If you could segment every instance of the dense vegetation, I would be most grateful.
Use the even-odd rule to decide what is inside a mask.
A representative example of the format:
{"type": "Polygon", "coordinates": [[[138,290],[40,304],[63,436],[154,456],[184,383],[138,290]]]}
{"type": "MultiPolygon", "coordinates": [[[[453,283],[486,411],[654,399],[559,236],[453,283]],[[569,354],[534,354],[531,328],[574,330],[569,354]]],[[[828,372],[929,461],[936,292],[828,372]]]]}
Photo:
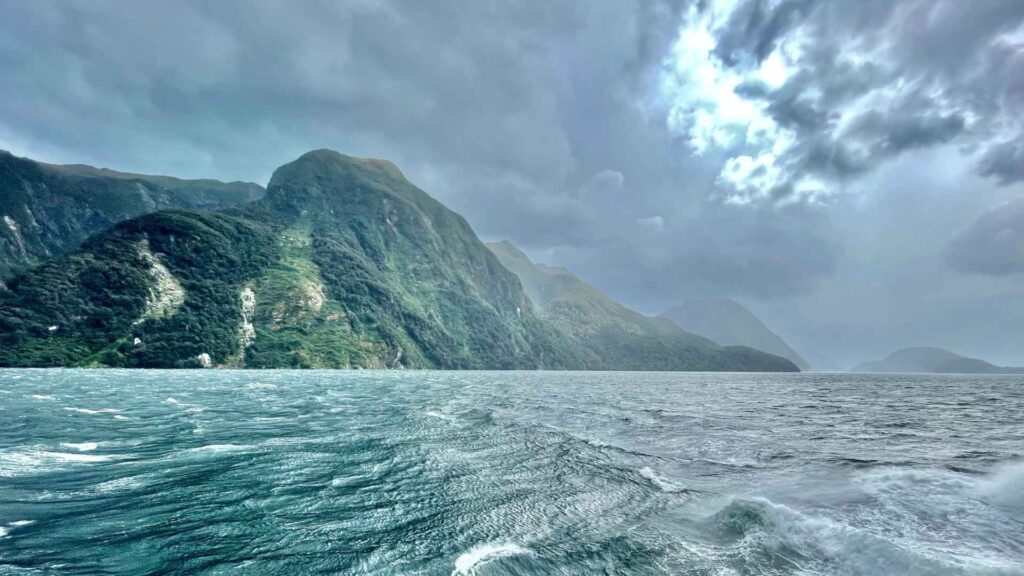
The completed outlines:
{"type": "Polygon", "coordinates": [[[0,294],[0,365],[34,366],[100,364],[110,366],[146,367],[198,365],[200,354],[209,354],[213,362],[226,362],[238,351],[239,285],[260,274],[277,256],[270,227],[236,217],[212,213],[169,211],[143,216],[123,223],[86,243],[78,253],[57,259],[11,281],[9,291],[0,294]],[[147,314],[160,293],[159,278],[154,276],[152,258],[157,258],[183,290],[183,299],[173,310],[147,314]]]}
{"type": "Polygon", "coordinates": [[[542,316],[560,328],[576,343],[587,352],[587,367],[594,369],[662,370],[741,370],[796,371],[796,367],[788,360],[750,348],[737,346],[722,347],[707,339],[684,331],[667,319],[645,316],[624,306],[564,269],[535,264],[521,251],[507,241],[487,245],[499,258],[502,264],[519,276],[527,293],[540,309],[542,316]]]}
{"type": "Polygon", "coordinates": [[[0,150],[0,282],[49,258],[75,249],[89,236],[108,229],[114,224],[129,218],[163,209],[180,208],[213,210],[245,204],[263,196],[263,187],[249,183],[226,183],[210,180],[182,180],[170,177],[130,174],[78,165],[62,166],[39,163],[0,150]]]}
{"type": "Polygon", "coordinates": [[[385,161],[358,159],[318,150],[276,170],[264,198],[228,212],[165,211],[130,219],[86,241],[77,252],[51,261],[11,281],[7,292],[0,293],[0,366],[96,365],[138,367],[183,367],[194,366],[497,369],[524,368],[665,369],[791,369],[789,362],[754,351],[722,348],[680,330],[669,322],[632,313],[578,280],[574,288],[593,293],[587,298],[544,299],[544,313],[535,309],[519,281],[475,235],[465,220],[408,182],[395,166],[385,161]]]}

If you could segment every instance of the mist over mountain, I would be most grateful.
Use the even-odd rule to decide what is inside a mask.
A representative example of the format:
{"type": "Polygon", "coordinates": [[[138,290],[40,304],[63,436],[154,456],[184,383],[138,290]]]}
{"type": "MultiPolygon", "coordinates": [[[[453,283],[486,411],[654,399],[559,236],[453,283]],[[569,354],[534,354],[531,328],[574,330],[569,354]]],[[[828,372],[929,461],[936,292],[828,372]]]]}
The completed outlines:
{"type": "Polygon", "coordinates": [[[600,313],[571,320],[551,313],[563,299],[537,296],[544,312],[537,311],[519,281],[479,239],[464,219],[409,182],[392,162],[356,158],[320,149],[276,169],[262,199],[222,212],[168,210],[126,220],[84,242],[79,250],[55,258],[10,281],[8,290],[0,294],[0,366],[240,367],[578,369],[797,370],[789,361],[749,349],[723,348],[678,329],[670,323],[631,312],[577,281],[588,294],[575,309],[581,313],[596,305],[600,313]]]}
{"type": "Polygon", "coordinates": [[[526,254],[507,241],[486,244],[499,258],[502,264],[518,276],[528,296],[537,306],[542,317],[554,323],[590,354],[591,365],[609,369],[644,370],[654,369],[673,370],[796,370],[797,366],[783,358],[742,346],[721,346],[701,336],[684,331],[668,320],[643,315],[620,304],[595,287],[584,282],[566,269],[533,263],[526,254]]]}
{"type": "Polygon", "coordinates": [[[811,368],[810,364],[783,339],[767,327],[764,323],[745,307],[732,299],[702,299],[689,301],[681,305],[662,312],[659,316],[671,320],[685,330],[704,336],[722,345],[742,345],[787,358],[795,363],[801,370],[805,371],[811,368]]]}
{"type": "Polygon", "coordinates": [[[263,196],[264,188],[256,184],[241,182],[226,183],[213,180],[186,180],[170,177],[125,173],[82,165],[57,165],[41,163],[0,150],[0,282],[55,255],[75,249],[89,236],[131,217],[167,208],[216,209],[242,205],[263,196]]]}
{"type": "Polygon", "coordinates": [[[1024,373],[1024,368],[998,366],[980,359],[966,357],[937,347],[913,347],[895,351],[883,360],[862,363],[852,368],[851,372],[927,373],[1001,374],[1011,374],[1024,373]]]}

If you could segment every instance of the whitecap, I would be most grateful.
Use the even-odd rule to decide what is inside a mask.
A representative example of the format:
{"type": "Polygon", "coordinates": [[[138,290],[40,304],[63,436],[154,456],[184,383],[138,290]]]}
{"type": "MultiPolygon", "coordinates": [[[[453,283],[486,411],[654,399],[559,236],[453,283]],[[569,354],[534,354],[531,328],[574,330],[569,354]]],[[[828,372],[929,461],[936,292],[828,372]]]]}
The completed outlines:
{"type": "Polygon", "coordinates": [[[55,398],[54,396],[50,395],[32,394],[31,398],[39,400],[54,400],[55,398]]]}
{"type": "Polygon", "coordinates": [[[121,458],[113,455],[99,455],[76,453],[70,453],[40,450],[30,450],[0,453],[0,477],[7,477],[62,469],[68,464],[80,464],[105,462],[121,458]]]}
{"type": "Polygon", "coordinates": [[[120,409],[109,408],[97,409],[92,409],[76,407],[65,407],[64,410],[90,415],[113,414],[124,412],[120,409]]]}
{"type": "Polygon", "coordinates": [[[33,524],[35,522],[32,520],[19,520],[10,523],[9,526],[14,527],[21,527],[33,524]]]}
{"type": "Polygon", "coordinates": [[[474,547],[468,551],[463,553],[456,559],[455,566],[452,576],[474,576],[478,567],[499,558],[518,555],[533,555],[532,551],[514,543],[485,543],[474,547]]]}
{"type": "Polygon", "coordinates": [[[81,452],[94,451],[98,446],[98,444],[94,442],[84,442],[82,443],[60,443],[61,447],[68,448],[81,452]]]}
{"type": "Polygon", "coordinates": [[[649,467],[645,466],[639,470],[640,475],[646,479],[652,484],[663,492],[670,493],[683,492],[688,491],[686,487],[677,484],[661,476],[649,467]]]}
{"type": "Polygon", "coordinates": [[[1,526],[0,527],[0,538],[6,537],[8,535],[9,531],[5,528],[1,526]]]}
{"type": "Polygon", "coordinates": [[[94,486],[94,491],[103,493],[135,489],[141,486],[142,482],[137,477],[125,477],[100,483],[94,486]]]}
{"type": "Polygon", "coordinates": [[[432,410],[424,411],[424,415],[435,418],[441,419],[450,422],[454,422],[455,420],[454,418],[448,415],[432,410]]]}

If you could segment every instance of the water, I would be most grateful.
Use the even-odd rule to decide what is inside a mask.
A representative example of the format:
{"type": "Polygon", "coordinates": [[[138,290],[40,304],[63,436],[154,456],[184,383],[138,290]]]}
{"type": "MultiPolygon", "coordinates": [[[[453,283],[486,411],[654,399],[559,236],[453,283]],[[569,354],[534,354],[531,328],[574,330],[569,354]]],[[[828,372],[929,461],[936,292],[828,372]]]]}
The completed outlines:
{"type": "Polygon", "coordinates": [[[619,373],[297,372],[0,370],[0,574],[372,574],[417,575],[694,574],[1024,574],[1024,379],[1017,377],[619,373]]]}

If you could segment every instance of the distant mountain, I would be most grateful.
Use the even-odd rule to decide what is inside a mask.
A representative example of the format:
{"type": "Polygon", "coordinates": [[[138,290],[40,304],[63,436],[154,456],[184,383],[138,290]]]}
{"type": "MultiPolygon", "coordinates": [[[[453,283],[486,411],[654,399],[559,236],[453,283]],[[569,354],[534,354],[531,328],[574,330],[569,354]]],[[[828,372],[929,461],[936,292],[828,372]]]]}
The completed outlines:
{"type": "Polygon", "coordinates": [[[851,372],[925,373],[960,373],[983,374],[1011,374],[1024,373],[1024,368],[1005,367],[997,366],[982,360],[962,356],[941,348],[929,347],[915,347],[898,350],[882,360],[863,363],[851,369],[851,372]]]}
{"type": "Polygon", "coordinates": [[[810,370],[810,364],[779,336],[768,328],[764,323],[745,307],[730,299],[703,299],[689,301],[680,306],[668,310],[660,314],[661,317],[671,320],[683,329],[708,338],[722,345],[742,345],[783,357],[793,361],[802,371],[810,370]]]}
{"type": "Polygon", "coordinates": [[[128,218],[166,208],[218,209],[245,204],[263,195],[264,189],[257,184],[237,182],[227,183],[211,180],[182,180],[177,178],[123,173],[81,165],[52,165],[14,156],[0,149],[0,278],[0,282],[51,257],[75,249],[88,237],[128,218]]]}
{"type": "Polygon", "coordinates": [[[668,320],[646,316],[623,306],[596,288],[584,282],[567,270],[533,263],[524,253],[507,241],[487,245],[498,257],[503,265],[517,275],[531,301],[536,304],[542,317],[552,322],[587,352],[587,366],[603,369],[632,370],[746,370],[797,371],[797,367],[788,360],[742,346],[720,346],[703,337],[684,331],[668,320]]]}

